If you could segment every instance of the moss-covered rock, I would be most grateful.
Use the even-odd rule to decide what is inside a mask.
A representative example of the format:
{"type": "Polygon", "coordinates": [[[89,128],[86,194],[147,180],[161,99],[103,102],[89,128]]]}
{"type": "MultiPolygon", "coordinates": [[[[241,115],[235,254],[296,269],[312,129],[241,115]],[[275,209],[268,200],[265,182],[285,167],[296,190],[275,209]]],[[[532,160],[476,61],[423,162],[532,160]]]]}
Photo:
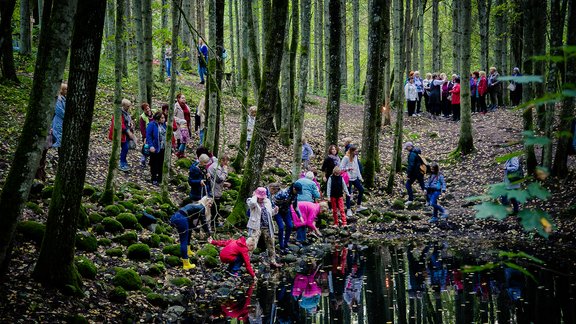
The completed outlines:
{"type": "Polygon", "coordinates": [[[160,240],[163,243],[168,244],[172,244],[174,243],[174,239],[171,237],[165,234],[159,234],[160,240]]]}
{"type": "Polygon", "coordinates": [[[136,203],[140,204],[144,202],[145,201],[145,197],[141,195],[133,195],[132,198],[133,201],[136,201],[136,203]]]}
{"type": "Polygon", "coordinates": [[[163,295],[156,293],[150,293],[146,295],[146,298],[149,303],[154,306],[157,306],[163,308],[167,306],[168,304],[168,302],[163,295]]]}
{"type": "Polygon", "coordinates": [[[88,216],[87,208],[83,205],[81,205],[79,210],[78,221],[77,225],[79,229],[86,230],[90,224],[90,222],[88,216]]]}
{"type": "Polygon", "coordinates": [[[27,240],[33,240],[36,244],[40,245],[42,242],[45,233],[46,225],[35,221],[23,221],[18,223],[17,227],[17,231],[27,240]]]}
{"type": "Polygon", "coordinates": [[[397,210],[401,210],[405,209],[405,204],[403,200],[399,199],[395,199],[392,204],[392,208],[397,210]]]}
{"type": "Polygon", "coordinates": [[[150,259],[150,250],[149,246],[143,243],[136,243],[138,244],[133,244],[128,247],[128,251],[127,255],[129,259],[136,260],[145,260],[150,259]]]}
{"type": "Polygon", "coordinates": [[[116,287],[111,291],[109,292],[108,297],[110,301],[118,303],[124,303],[126,300],[128,295],[125,289],[121,287],[116,287]]]}
{"type": "Polygon", "coordinates": [[[79,250],[89,252],[93,252],[97,250],[98,244],[97,240],[91,233],[83,231],[76,234],[75,243],[76,248],[79,250]]]}
{"type": "Polygon", "coordinates": [[[198,256],[202,256],[206,257],[207,256],[218,257],[219,253],[217,249],[211,244],[205,244],[197,253],[198,256]]]}
{"type": "Polygon", "coordinates": [[[165,211],[161,210],[156,210],[154,211],[153,211],[152,215],[157,218],[163,220],[168,220],[168,215],[165,211]]]}
{"type": "Polygon", "coordinates": [[[190,159],[186,158],[181,158],[176,161],[176,166],[182,169],[187,170],[191,167],[192,163],[192,162],[190,159]]]}
{"type": "Polygon", "coordinates": [[[100,238],[102,239],[98,239],[98,245],[101,246],[111,246],[112,242],[110,239],[106,238],[100,238]]]}
{"type": "Polygon", "coordinates": [[[112,248],[105,251],[105,254],[108,256],[115,257],[119,257],[123,255],[123,251],[122,248],[118,247],[114,248],[112,248]]]}
{"type": "Polygon", "coordinates": [[[175,267],[182,264],[182,263],[179,257],[177,256],[166,256],[164,260],[165,264],[167,264],[173,267],[175,267]]]}
{"type": "Polygon", "coordinates": [[[142,275],[141,278],[144,285],[153,288],[157,286],[157,284],[158,284],[156,279],[148,275],[142,275]]]}
{"type": "Polygon", "coordinates": [[[120,245],[128,246],[137,242],[138,238],[137,233],[133,231],[129,231],[117,236],[112,239],[113,241],[122,244],[120,245]]]}
{"type": "Polygon", "coordinates": [[[272,167],[267,170],[267,172],[268,172],[275,175],[282,177],[284,177],[288,175],[288,171],[285,170],[285,169],[278,167],[272,167]]]}
{"type": "Polygon", "coordinates": [[[160,209],[166,213],[168,215],[174,214],[177,210],[176,207],[173,206],[167,203],[165,203],[160,206],[160,209]]]}
{"type": "Polygon", "coordinates": [[[139,290],[142,286],[142,281],[138,273],[132,269],[128,269],[118,268],[115,275],[113,279],[113,285],[121,287],[129,291],[132,290],[139,290]]]}
{"type": "Polygon", "coordinates": [[[229,189],[231,190],[227,190],[222,193],[222,201],[227,202],[235,202],[238,196],[238,192],[237,190],[229,189]]]}
{"type": "Polygon", "coordinates": [[[150,197],[143,202],[145,206],[151,206],[160,205],[162,200],[157,197],[150,197]]]}
{"type": "Polygon", "coordinates": [[[170,283],[175,286],[179,287],[183,287],[185,286],[189,287],[193,285],[192,281],[188,278],[184,277],[176,277],[171,279],[170,278],[170,283]]]}
{"type": "Polygon", "coordinates": [[[92,261],[87,258],[83,256],[80,256],[75,258],[75,264],[78,271],[83,278],[88,279],[95,279],[97,273],[97,269],[96,267],[92,262],[92,261]]]}
{"type": "Polygon", "coordinates": [[[165,254],[166,254],[179,257],[181,256],[180,249],[180,244],[175,244],[171,245],[168,245],[163,248],[162,252],[165,254]]]}
{"type": "Polygon", "coordinates": [[[231,184],[230,189],[238,190],[240,187],[242,181],[238,175],[234,173],[229,173],[228,175],[227,182],[229,182],[231,184]]]}
{"type": "Polygon", "coordinates": [[[133,212],[136,212],[138,209],[137,204],[131,201],[120,201],[118,204],[126,208],[126,210],[133,212]]]}
{"type": "Polygon", "coordinates": [[[160,236],[157,234],[153,234],[144,240],[144,244],[145,243],[152,248],[158,248],[160,245],[161,239],[160,241],[160,236]]]}
{"type": "Polygon", "coordinates": [[[157,262],[157,263],[153,265],[148,269],[147,274],[150,276],[158,276],[163,274],[165,270],[165,267],[163,262],[157,262]]]}
{"type": "Polygon", "coordinates": [[[106,233],[106,229],[105,229],[104,225],[100,224],[95,224],[92,229],[93,233],[99,234],[100,235],[104,235],[106,233]]]}
{"type": "Polygon", "coordinates": [[[205,256],[204,259],[204,263],[206,267],[211,268],[216,268],[219,264],[219,262],[217,258],[212,256],[205,256]]]}
{"type": "Polygon", "coordinates": [[[43,210],[42,209],[38,204],[34,202],[29,201],[24,205],[36,215],[41,215],[43,214],[43,210]]]}
{"type": "Polygon", "coordinates": [[[85,184],[83,190],[83,196],[88,197],[92,196],[97,190],[95,187],[89,184],[85,184]]]}
{"type": "Polygon", "coordinates": [[[53,190],[53,186],[51,185],[46,185],[42,190],[41,194],[43,199],[47,199],[52,197],[53,190]]]}
{"type": "Polygon", "coordinates": [[[123,226],[120,222],[113,218],[109,217],[105,217],[102,221],[102,224],[107,232],[114,233],[119,233],[124,231],[124,227],[123,226]]]}
{"type": "Polygon", "coordinates": [[[121,213],[121,209],[120,209],[119,205],[109,205],[105,207],[104,210],[105,211],[107,215],[111,216],[115,216],[121,213]]]}
{"type": "Polygon", "coordinates": [[[130,213],[121,213],[116,216],[116,220],[120,222],[126,230],[127,229],[134,229],[138,223],[138,221],[134,214],[130,213]]]}
{"type": "Polygon", "coordinates": [[[65,317],[65,322],[68,324],[88,324],[89,322],[86,318],[79,314],[73,314],[75,315],[70,314],[65,317]]]}
{"type": "Polygon", "coordinates": [[[89,214],[89,220],[91,224],[96,224],[100,223],[103,219],[105,217],[101,214],[97,212],[93,212],[89,214]]]}

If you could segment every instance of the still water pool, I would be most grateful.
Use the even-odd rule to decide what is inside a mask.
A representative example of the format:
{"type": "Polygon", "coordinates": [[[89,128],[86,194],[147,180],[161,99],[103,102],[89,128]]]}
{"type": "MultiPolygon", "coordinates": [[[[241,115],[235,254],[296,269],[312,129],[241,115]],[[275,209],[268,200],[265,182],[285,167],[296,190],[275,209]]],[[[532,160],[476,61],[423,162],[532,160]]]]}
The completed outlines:
{"type": "Polygon", "coordinates": [[[498,263],[492,270],[473,273],[463,271],[466,265],[478,265],[497,260],[497,250],[485,250],[472,246],[453,246],[444,240],[431,242],[387,245],[380,243],[364,246],[353,244],[332,244],[323,255],[314,257],[300,257],[295,268],[285,269],[273,279],[259,281],[257,285],[247,283],[225,298],[215,298],[201,311],[196,310],[187,321],[194,323],[576,323],[576,269],[573,260],[559,260],[538,265],[526,259],[515,260],[513,264],[498,263]],[[528,270],[533,278],[522,273],[524,269],[528,270]]]}

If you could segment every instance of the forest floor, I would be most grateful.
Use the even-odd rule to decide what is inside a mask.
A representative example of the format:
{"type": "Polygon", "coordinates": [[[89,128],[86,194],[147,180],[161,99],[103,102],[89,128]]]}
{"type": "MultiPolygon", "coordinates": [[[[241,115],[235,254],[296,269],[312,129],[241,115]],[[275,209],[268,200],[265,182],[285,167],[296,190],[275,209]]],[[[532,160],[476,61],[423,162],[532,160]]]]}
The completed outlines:
{"type": "MultiPolygon", "coordinates": [[[[205,237],[195,236],[192,245],[204,253],[194,259],[199,267],[187,274],[183,273],[177,255],[177,233],[166,223],[173,210],[168,206],[159,204],[156,198],[159,189],[149,183],[149,169],[138,168],[139,151],[129,152],[130,172],[116,174],[120,210],[99,206],[95,201],[105,182],[111,145],[107,137],[113,103],[113,88],[100,85],[92,130],[84,203],[90,222],[83,230],[83,234],[98,239],[98,247],[77,250],[77,256],[86,256],[99,269],[94,280],[84,279],[84,299],[64,297],[60,292],[42,287],[30,278],[39,250],[39,238],[21,227],[15,243],[13,260],[7,276],[2,279],[0,286],[0,321],[17,322],[39,321],[44,322],[62,321],[68,315],[78,314],[91,321],[118,321],[123,320],[164,321],[180,311],[175,305],[186,306],[189,300],[204,300],[225,287],[235,287],[240,279],[228,278],[220,265],[209,262],[215,255],[204,243],[205,237]],[[144,208],[162,220],[155,233],[136,225],[132,231],[126,223],[126,232],[113,233],[102,225],[102,217],[113,216],[126,210],[136,215],[144,208]],[[142,277],[145,287],[117,299],[113,292],[117,267],[136,269],[142,277]],[[137,242],[147,243],[151,249],[151,256],[145,260],[133,260],[127,257],[127,246],[137,242]],[[130,232],[137,233],[135,240],[124,235],[130,232]]],[[[414,142],[429,160],[438,162],[447,180],[447,192],[439,202],[449,210],[449,220],[430,225],[431,211],[425,208],[423,198],[415,183],[417,202],[407,208],[401,202],[406,201],[405,174],[397,174],[393,194],[387,195],[384,190],[392,154],[393,126],[384,126],[380,137],[380,159],[383,170],[377,174],[376,186],[366,190],[366,211],[353,217],[353,225],[344,231],[323,226],[324,237],[308,248],[301,250],[294,246],[292,254],[282,257],[284,264],[294,263],[299,255],[313,253],[335,240],[354,240],[365,243],[376,239],[390,241],[447,238],[460,241],[464,245],[485,244],[524,247],[530,251],[554,251],[575,256],[576,230],[573,224],[576,212],[575,171],[576,161],[572,155],[569,161],[571,174],[563,179],[547,179],[544,184],[553,194],[547,202],[530,202],[523,207],[539,206],[551,214],[555,222],[555,232],[546,240],[533,233],[526,233],[515,218],[502,221],[475,219],[474,205],[465,198],[485,194],[488,185],[502,181],[503,173],[495,158],[509,152],[507,145],[521,140],[522,122],[520,111],[500,109],[492,113],[473,116],[474,153],[459,160],[450,159],[449,155],[457,146],[461,124],[446,120],[434,120],[424,117],[404,117],[404,140],[414,142]]],[[[4,183],[23,122],[31,81],[23,76],[23,84],[19,86],[0,85],[0,104],[8,115],[0,121],[0,186],[4,183]]],[[[310,94],[306,104],[304,135],[314,149],[313,165],[320,167],[324,158],[325,98],[310,94]]],[[[45,223],[57,158],[55,150],[48,152],[48,182],[35,187],[21,220],[45,223]]],[[[281,145],[276,136],[269,140],[262,185],[276,180],[288,186],[288,177],[280,169],[290,172],[292,150],[281,145]]],[[[241,113],[239,101],[227,91],[223,99],[224,117],[221,142],[225,144],[220,153],[234,157],[239,136],[241,113]]],[[[361,144],[363,105],[343,103],[341,107],[339,138],[351,137],[354,143],[361,144]]],[[[186,162],[174,159],[170,188],[173,201],[179,205],[188,195],[186,162]]],[[[193,111],[203,91],[203,86],[187,79],[180,85],[193,111]]],[[[252,258],[263,280],[274,278],[261,254],[255,253],[252,258]]],[[[232,232],[216,228],[216,237],[239,236],[244,229],[232,228],[232,232]]],[[[235,195],[229,193],[222,214],[230,210],[235,195]]],[[[157,84],[157,93],[166,96],[168,84],[157,84]]],[[[322,225],[330,224],[331,215],[323,215],[322,225]]],[[[152,107],[158,108],[162,100],[154,100],[152,107]]],[[[129,86],[127,93],[136,93],[129,86]]],[[[191,145],[188,155],[194,155],[191,145]]],[[[404,163],[407,154],[402,152],[404,163]]]]}

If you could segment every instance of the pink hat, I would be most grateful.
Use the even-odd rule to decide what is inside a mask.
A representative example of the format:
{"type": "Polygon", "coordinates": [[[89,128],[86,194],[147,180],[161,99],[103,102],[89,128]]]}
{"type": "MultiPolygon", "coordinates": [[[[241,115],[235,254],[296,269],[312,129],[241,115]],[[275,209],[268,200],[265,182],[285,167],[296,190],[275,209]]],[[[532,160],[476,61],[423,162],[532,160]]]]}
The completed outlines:
{"type": "Polygon", "coordinates": [[[258,198],[260,198],[262,199],[267,197],[267,192],[265,188],[263,187],[259,187],[254,191],[254,195],[258,198]]]}

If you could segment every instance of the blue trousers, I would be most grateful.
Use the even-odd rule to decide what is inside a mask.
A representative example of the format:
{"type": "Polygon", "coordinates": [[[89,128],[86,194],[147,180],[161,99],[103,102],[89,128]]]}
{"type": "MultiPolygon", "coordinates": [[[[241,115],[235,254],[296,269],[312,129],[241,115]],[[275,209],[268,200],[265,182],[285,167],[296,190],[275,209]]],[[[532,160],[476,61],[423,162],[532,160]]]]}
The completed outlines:
{"type": "Polygon", "coordinates": [[[126,141],[121,143],[120,162],[120,167],[128,167],[127,156],[129,148],[129,141],[127,138],[126,141]]]}
{"type": "Polygon", "coordinates": [[[207,73],[207,68],[204,66],[199,65],[198,68],[198,74],[199,72],[201,82],[205,82],[205,76],[207,73]]]}
{"type": "Polygon", "coordinates": [[[236,258],[233,262],[229,264],[228,269],[229,272],[235,273],[239,272],[241,268],[244,263],[244,260],[241,255],[240,255],[236,257],[236,258]]]}
{"type": "Polygon", "coordinates": [[[422,190],[425,190],[424,179],[422,174],[421,174],[418,169],[418,173],[415,175],[409,175],[406,183],[406,187],[408,195],[408,200],[412,202],[414,197],[413,193],[412,184],[417,180],[422,190]]]}
{"type": "Polygon", "coordinates": [[[177,229],[179,235],[180,247],[181,259],[188,259],[188,255],[187,248],[189,244],[191,232],[189,228],[188,218],[181,214],[177,212],[171,217],[170,221],[171,225],[177,229]]]}
{"type": "MultiPolygon", "coordinates": [[[[358,189],[359,193],[357,197],[357,205],[361,205],[363,195],[364,191],[364,187],[362,185],[361,181],[358,179],[351,181],[350,179],[349,184],[349,189],[348,187],[350,194],[352,191],[352,186],[356,187],[358,189]]],[[[350,209],[351,203],[351,201],[350,196],[346,196],[346,205],[347,209],[350,209]]]]}
{"type": "Polygon", "coordinates": [[[430,204],[433,208],[433,217],[437,217],[438,215],[438,211],[441,211],[439,212],[444,213],[444,208],[437,203],[437,201],[441,193],[441,191],[440,190],[436,190],[429,193],[429,202],[430,204]]]}
{"type": "Polygon", "coordinates": [[[278,225],[278,239],[280,248],[283,249],[287,247],[289,240],[293,227],[292,216],[290,210],[286,210],[284,211],[280,211],[274,216],[276,221],[278,225]]]}
{"type": "Polygon", "coordinates": [[[166,63],[166,67],[167,77],[170,78],[171,76],[172,60],[171,58],[167,58],[165,61],[166,63]]]}
{"type": "Polygon", "coordinates": [[[304,242],[306,239],[307,235],[307,230],[306,226],[301,226],[296,229],[296,240],[299,242],[304,242]]]}

